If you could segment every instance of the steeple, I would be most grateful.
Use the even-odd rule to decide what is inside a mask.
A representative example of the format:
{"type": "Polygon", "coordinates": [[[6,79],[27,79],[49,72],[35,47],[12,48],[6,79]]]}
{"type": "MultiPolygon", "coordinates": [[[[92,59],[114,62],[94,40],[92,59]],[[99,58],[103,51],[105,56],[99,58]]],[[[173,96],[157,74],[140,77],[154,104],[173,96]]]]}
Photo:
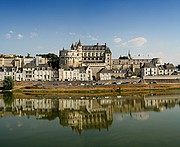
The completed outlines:
{"type": "Polygon", "coordinates": [[[128,54],[128,58],[131,59],[132,59],[131,54],[129,49],[128,54]]]}
{"type": "Polygon", "coordinates": [[[77,45],[80,46],[81,46],[81,43],[80,38],[77,45]]]}
{"type": "Polygon", "coordinates": [[[73,51],[74,47],[73,43],[72,42],[71,48],[73,51]]]}

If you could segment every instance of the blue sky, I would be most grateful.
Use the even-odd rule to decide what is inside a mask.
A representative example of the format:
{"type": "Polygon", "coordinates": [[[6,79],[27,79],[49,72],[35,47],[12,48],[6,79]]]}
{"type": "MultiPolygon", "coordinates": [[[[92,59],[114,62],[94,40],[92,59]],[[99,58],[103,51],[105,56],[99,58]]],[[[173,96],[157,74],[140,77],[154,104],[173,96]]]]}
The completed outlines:
{"type": "Polygon", "coordinates": [[[158,57],[162,58],[163,62],[168,62],[176,64],[174,65],[180,64],[180,0],[0,0],[0,54],[11,54],[9,53],[25,55],[29,53],[34,56],[35,54],[52,52],[58,54],[59,49],[65,48],[66,49],[70,48],[71,44],[79,40],[80,39],[82,44],[89,45],[98,43],[103,44],[106,42],[111,49],[114,58],[117,58],[121,55],[126,55],[130,49],[133,58],[148,58],[158,57]]]}

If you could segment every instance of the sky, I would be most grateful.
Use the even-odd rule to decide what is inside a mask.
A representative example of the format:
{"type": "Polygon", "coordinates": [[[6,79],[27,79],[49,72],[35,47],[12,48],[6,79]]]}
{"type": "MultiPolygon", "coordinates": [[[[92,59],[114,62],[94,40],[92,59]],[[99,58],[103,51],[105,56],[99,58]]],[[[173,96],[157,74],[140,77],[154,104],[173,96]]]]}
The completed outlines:
{"type": "Polygon", "coordinates": [[[80,39],[82,45],[105,44],[111,49],[113,59],[126,55],[127,55],[130,50],[132,58],[155,58],[157,57],[162,59],[163,63],[172,63],[176,65],[180,64],[180,0],[0,0],[0,54],[10,54],[27,55],[28,52],[31,55],[51,53],[59,54],[59,50],[63,48],[70,49],[71,44],[76,42],[80,39]]]}

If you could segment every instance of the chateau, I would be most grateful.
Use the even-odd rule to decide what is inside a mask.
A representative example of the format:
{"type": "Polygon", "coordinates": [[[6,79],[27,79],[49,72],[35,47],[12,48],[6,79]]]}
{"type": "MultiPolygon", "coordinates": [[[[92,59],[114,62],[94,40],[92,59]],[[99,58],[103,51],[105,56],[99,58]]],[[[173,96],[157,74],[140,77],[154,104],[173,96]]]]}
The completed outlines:
{"type": "Polygon", "coordinates": [[[77,67],[87,66],[91,68],[92,69],[92,73],[94,78],[96,77],[96,73],[102,69],[103,68],[107,69],[111,69],[111,61],[112,55],[111,51],[109,47],[107,47],[106,43],[103,45],[99,45],[98,43],[95,45],[81,45],[80,39],[79,41],[74,44],[72,44],[70,49],[65,50],[64,47],[59,53],[59,68],[67,69],[77,67]]]}

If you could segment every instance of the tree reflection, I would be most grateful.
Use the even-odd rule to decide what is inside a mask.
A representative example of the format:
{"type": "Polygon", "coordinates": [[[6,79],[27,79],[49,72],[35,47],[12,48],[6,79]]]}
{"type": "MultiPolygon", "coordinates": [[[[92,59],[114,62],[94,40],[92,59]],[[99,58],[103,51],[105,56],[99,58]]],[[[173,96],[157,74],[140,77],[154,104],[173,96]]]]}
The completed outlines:
{"type": "Polygon", "coordinates": [[[8,93],[3,93],[3,99],[6,106],[11,106],[14,100],[14,96],[12,92],[6,92],[8,93]]]}

